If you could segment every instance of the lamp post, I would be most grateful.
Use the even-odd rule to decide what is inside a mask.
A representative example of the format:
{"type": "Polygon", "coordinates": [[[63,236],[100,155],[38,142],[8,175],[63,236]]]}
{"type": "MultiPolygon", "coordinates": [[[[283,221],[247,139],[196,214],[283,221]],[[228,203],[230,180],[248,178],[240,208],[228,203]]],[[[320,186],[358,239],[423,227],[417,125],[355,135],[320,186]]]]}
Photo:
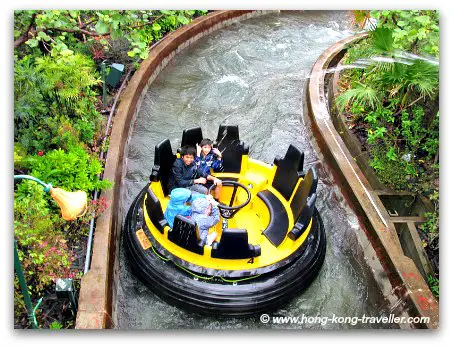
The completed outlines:
{"type": "MultiPolygon", "coordinates": [[[[75,192],[66,192],[65,190],[58,188],[54,188],[51,184],[47,184],[40,180],[32,176],[26,175],[14,175],[14,180],[28,179],[38,183],[44,187],[44,192],[50,193],[52,197],[60,207],[63,219],[68,220],[73,220],[84,215],[87,208],[87,197],[86,192],[79,191],[75,192]]],[[[30,323],[34,329],[39,329],[35,314],[42,301],[42,297],[38,302],[37,305],[33,308],[27,285],[18,254],[16,239],[14,242],[14,267],[19,280],[21,290],[25,303],[30,323]]]]}

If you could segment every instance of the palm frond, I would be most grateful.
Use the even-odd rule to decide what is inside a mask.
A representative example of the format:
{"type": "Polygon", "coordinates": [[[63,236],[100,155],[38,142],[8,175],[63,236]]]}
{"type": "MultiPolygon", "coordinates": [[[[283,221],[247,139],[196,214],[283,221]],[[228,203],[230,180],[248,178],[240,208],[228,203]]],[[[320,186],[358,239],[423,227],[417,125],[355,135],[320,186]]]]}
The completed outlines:
{"type": "Polygon", "coordinates": [[[367,106],[371,108],[371,109],[375,109],[381,102],[378,92],[374,88],[361,84],[360,84],[346,91],[342,94],[336,98],[335,103],[340,113],[343,112],[346,107],[347,106],[354,102],[356,102],[363,106],[367,106]]]}
{"type": "Polygon", "coordinates": [[[437,91],[439,84],[439,66],[430,63],[422,60],[418,60],[412,65],[408,67],[406,73],[406,77],[408,88],[414,89],[424,96],[432,97],[437,91]]]}
{"type": "Polygon", "coordinates": [[[394,41],[392,36],[392,32],[390,29],[386,28],[376,28],[371,34],[373,41],[373,45],[375,49],[379,52],[384,53],[389,53],[394,51],[394,41]]]}

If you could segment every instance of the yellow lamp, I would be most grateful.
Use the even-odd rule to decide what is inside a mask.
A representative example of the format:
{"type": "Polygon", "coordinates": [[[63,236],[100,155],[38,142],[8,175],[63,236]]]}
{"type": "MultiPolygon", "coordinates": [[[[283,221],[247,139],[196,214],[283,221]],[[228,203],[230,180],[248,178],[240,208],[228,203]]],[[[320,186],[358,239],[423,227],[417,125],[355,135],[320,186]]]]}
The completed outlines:
{"type": "Polygon", "coordinates": [[[60,188],[52,188],[50,189],[50,193],[52,197],[57,203],[60,206],[62,214],[62,218],[66,220],[74,220],[82,216],[86,213],[87,207],[87,195],[85,191],[68,192],[60,188]]]}
{"type": "Polygon", "coordinates": [[[14,175],[14,181],[19,180],[26,179],[31,180],[38,183],[44,187],[44,192],[48,193],[49,192],[54,200],[55,200],[60,207],[62,212],[62,218],[66,220],[73,220],[84,215],[87,210],[87,196],[86,192],[80,191],[72,192],[68,192],[60,188],[53,188],[51,184],[47,184],[35,177],[27,175],[14,175]]]}

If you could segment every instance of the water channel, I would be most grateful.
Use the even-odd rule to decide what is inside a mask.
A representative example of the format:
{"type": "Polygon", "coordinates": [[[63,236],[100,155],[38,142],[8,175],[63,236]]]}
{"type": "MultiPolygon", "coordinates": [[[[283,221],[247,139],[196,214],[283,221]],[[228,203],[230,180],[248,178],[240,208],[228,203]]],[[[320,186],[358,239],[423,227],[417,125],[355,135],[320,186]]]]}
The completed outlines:
{"type": "MultiPolygon", "coordinates": [[[[240,138],[250,145],[250,157],[272,163],[275,156],[284,154],[291,143],[305,152],[305,170],[316,165],[319,176],[317,207],[323,219],[327,235],[327,253],[325,262],[318,276],[307,290],[278,311],[275,315],[316,317],[349,316],[385,316],[391,313],[388,302],[374,280],[373,271],[365,259],[364,250],[371,245],[360,241],[364,234],[356,216],[334,181],[333,176],[314,142],[303,105],[304,88],[314,62],[324,50],[332,44],[352,34],[349,13],[336,11],[306,11],[274,13],[240,22],[206,36],[177,55],[159,75],[149,88],[134,124],[127,152],[127,166],[122,199],[123,216],[140,189],[147,183],[153,164],[155,144],[166,138],[170,139],[174,152],[179,145],[182,129],[201,125],[204,136],[215,140],[219,124],[239,124],[240,138]]],[[[131,274],[121,244],[118,285],[113,317],[116,329],[264,329],[275,328],[310,329],[375,328],[397,328],[393,325],[361,323],[354,325],[335,322],[274,325],[261,323],[259,318],[234,319],[207,317],[185,312],[164,302],[131,274]]]]}

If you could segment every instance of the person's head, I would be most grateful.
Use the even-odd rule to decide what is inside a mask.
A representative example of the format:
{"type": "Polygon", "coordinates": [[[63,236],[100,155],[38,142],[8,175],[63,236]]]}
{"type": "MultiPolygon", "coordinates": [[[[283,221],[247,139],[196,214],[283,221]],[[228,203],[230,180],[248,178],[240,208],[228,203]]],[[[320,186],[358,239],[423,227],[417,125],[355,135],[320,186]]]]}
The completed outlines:
{"type": "Polygon", "coordinates": [[[183,188],[176,188],[171,191],[170,197],[170,201],[175,204],[183,204],[187,202],[191,197],[192,193],[189,189],[183,188]]]}
{"type": "Polygon", "coordinates": [[[201,151],[204,156],[206,156],[211,151],[212,147],[212,142],[210,139],[206,138],[204,140],[203,138],[201,142],[200,143],[201,151]]]}
{"type": "Polygon", "coordinates": [[[196,214],[200,214],[208,216],[211,214],[212,208],[211,204],[210,203],[207,199],[203,198],[198,198],[192,202],[192,212],[196,214]]]}
{"type": "Polygon", "coordinates": [[[181,157],[183,161],[186,166],[190,166],[193,162],[196,154],[196,151],[195,147],[187,145],[181,148],[181,157]]]}

